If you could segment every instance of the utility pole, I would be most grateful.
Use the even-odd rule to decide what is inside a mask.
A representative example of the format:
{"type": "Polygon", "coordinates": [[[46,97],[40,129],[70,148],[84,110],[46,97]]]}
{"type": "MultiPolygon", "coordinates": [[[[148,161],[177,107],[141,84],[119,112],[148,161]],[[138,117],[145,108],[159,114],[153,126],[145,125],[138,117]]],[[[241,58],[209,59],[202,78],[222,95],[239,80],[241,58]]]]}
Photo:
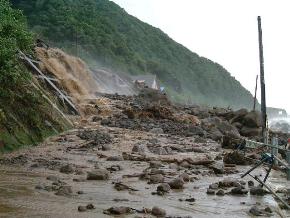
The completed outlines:
{"type": "Polygon", "coordinates": [[[262,33],[261,18],[262,17],[258,16],[258,24],[259,42],[259,50],[260,68],[260,74],[261,92],[261,104],[262,122],[262,136],[265,144],[267,141],[267,129],[266,124],[267,126],[267,122],[266,99],[265,86],[264,67],[264,61],[263,48],[262,33]]]}
{"type": "Polygon", "coordinates": [[[257,88],[258,78],[258,74],[256,77],[256,84],[255,89],[254,102],[253,106],[254,104],[253,108],[253,111],[257,110],[256,109],[257,93],[257,88]]]}

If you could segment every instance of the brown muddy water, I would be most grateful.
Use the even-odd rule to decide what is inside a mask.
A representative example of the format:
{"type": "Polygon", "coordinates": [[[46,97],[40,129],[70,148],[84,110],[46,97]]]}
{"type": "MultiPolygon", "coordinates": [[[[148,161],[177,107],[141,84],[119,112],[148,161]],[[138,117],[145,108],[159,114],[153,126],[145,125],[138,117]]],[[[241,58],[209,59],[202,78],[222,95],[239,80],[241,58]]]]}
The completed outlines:
{"type": "MultiPolygon", "coordinates": [[[[165,210],[170,217],[183,217],[187,216],[204,218],[223,217],[227,218],[244,217],[251,217],[248,211],[254,205],[258,204],[262,209],[269,205],[273,211],[272,217],[290,217],[290,213],[280,209],[272,196],[268,194],[262,197],[249,195],[241,196],[224,195],[226,196],[207,195],[206,191],[209,185],[227,178],[239,179],[243,172],[247,171],[252,166],[237,167],[239,173],[226,175],[219,177],[214,174],[206,173],[209,169],[205,167],[201,167],[200,171],[205,173],[195,174],[188,169],[188,174],[198,179],[185,184],[185,188],[181,191],[172,190],[164,196],[152,195],[158,185],[150,184],[136,177],[127,178],[123,175],[141,174],[149,166],[149,162],[131,161],[107,161],[106,157],[114,155],[120,155],[124,152],[131,152],[134,144],[138,142],[146,142],[150,138],[157,136],[147,133],[113,128],[108,130],[114,136],[111,150],[102,152],[92,149],[77,149],[82,142],[76,135],[78,130],[68,132],[63,135],[51,139],[39,146],[25,149],[4,156],[11,157],[24,156],[29,161],[22,165],[0,165],[0,217],[7,218],[94,218],[110,217],[102,212],[113,206],[125,206],[140,210],[144,208],[150,208],[157,206],[165,210]],[[74,173],[70,174],[59,173],[59,169],[50,170],[43,167],[31,167],[39,158],[48,161],[57,160],[63,164],[73,164],[81,169],[83,174],[74,173]],[[73,194],[67,197],[54,195],[56,193],[36,189],[35,186],[52,186],[52,181],[47,180],[47,176],[55,176],[67,185],[72,187],[73,194]],[[96,162],[103,169],[116,165],[120,165],[124,169],[110,174],[110,179],[106,181],[86,181],[86,172],[90,171],[95,168],[96,162]],[[115,191],[113,182],[121,182],[139,191],[115,191]],[[92,203],[97,209],[84,212],[78,212],[78,206],[85,206],[92,203]],[[180,200],[194,197],[196,201],[192,203],[180,200]],[[83,178],[83,182],[74,182],[76,178],[83,178]],[[81,190],[84,194],[76,194],[81,190]]],[[[174,158],[181,158],[190,157],[197,159],[210,155],[214,157],[222,152],[219,144],[194,144],[190,138],[176,140],[167,136],[158,136],[161,145],[172,145],[178,143],[200,146],[204,152],[190,152],[174,154],[174,158]]],[[[267,183],[274,188],[289,188],[290,184],[281,172],[273,170],[267,183]]],[[[165,173],[165,183],[184,172],[171,169],[165,162],[161,168],[165,173]]],[[[152,217],[151,215],[137,214],[125,215],[119,217],[152,217]]],[[[252,174],[257,175],[265,175],[265,169],[259,168],[252,174]]],[[[248,182],[251,177],[246,177],[243,181],[248,182]]],[[[156,157],[163,158],[164,154],[156,157]]],[[[227,188],[226,192],[231,191],[227,188]]]]}
{"type": "MultiPolygon", "coordinates": [[[[250,207],[258,203],[264,206],[269,205],[275,211],[273,217],[290,217],[290,214],[280,210],[276,202],[270,194],[263,197],[255,197],[248,195],[245,197],[239,197],[228,195],[222,196],[210,196],[206,194],[206,190],[209,184],[222,180],[220,177],[215,177],[205,176],[201,179],[192,183],[188,183],[183,191],[173,191],[169,194],[162,197],[150,194],[155,190],[157,185],[148,185],[145,181],[141,181],[137,178],[122,179],[122,181],[139,190],[138,192],[122,191],[115,191],[111,182],[119,180],[121,173],[115,173],[109,181],[88,181],[77,183],[73,182],[70,176],[58,173],[57,176],[72,186],[74,191],[82,190],[85,193],[81,195],[74,195],[70,197],[61,197],[45,191],[38,191],[34,187],[39,184],[49,184],[46,179],[47,175],[56,175],[55,171],[41,170],[27,170],[21,167],[1,167],[0,174],[0,217],[62,217],[111,217],[103,214],[103,210],[113,206],[127,206],[138,209],[145,207],[151,208],[154,206],[158,206],[166,210],[168,215],[177,216],[208,217],[250,217],[248,212],[250,207]],[[97,208],[92,211],[81,213],[77,211],[78,205],[85,205],[92,202],[97,208]],[[194,197],[197,201],[192,203],[178,201],[190,197],[194,197]],[[117,203],[114,199],[126,199],[127,201],[117,203]]],[[[146,167],[146,163],[136,162],[122,162],[125,169],[122,174],[130,174],[141,171],[146,167]]],[[[290,187],[288,182],[283,178],[283,180],[279,172],[273,172],[269,180],[269,184],[273,187],[290,187]]],[[[260,168],[257,173],[265,173],[260,168]]],[[[231,178],[239,178],[238,173],[231,178]]],[[[124,217],[134,217],[137,215],[121,216],[124,217]]],[[[109,163],[103,162],[104,166],[109,163]]],[[[232,176],[224,176],[227,178],[232,176]]]]}

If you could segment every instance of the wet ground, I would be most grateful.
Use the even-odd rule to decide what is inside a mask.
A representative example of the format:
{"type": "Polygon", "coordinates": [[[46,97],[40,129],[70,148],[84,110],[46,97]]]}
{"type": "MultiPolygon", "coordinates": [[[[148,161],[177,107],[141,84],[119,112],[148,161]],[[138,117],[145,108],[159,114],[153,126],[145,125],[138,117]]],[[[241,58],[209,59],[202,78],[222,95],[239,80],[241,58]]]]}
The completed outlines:
{"type": "MultiPolygon", "coordinates": [[[[178,152],[173,155],[164,155],[148,154],[148,156],[163,160],[173,158],[182,159],[189,157],[200,159],[210,156],[213,158],[222,152],[217,144],[189,142],[194,138],[173,139],[165,135],[159,135],[136,131],[137,132],[114,128],[98,127],[115,136],[111,144],[112,149],[108,151],[102,151],[95,149],[80,149],[79,145],[84,144],[86,140],[81,140],[76,135],[79,130],[75,130],[49,140],[41,146],[20,151],[4,156],[12,161],[0,166],[0,217],[111,217],[102,213],[103,211],[113,206],[125,206],[136,209],[149,208],[157,206],[165,210],[168,216],[182,217],[186,216],[195,217],[250,217],[249,210],[252,206],[257,204],[263,207],[270,206],[273,211],[272,217],[289,217],[290,213],[280,209],[270,193],[262,197],[249,195],[235,196],[227,194],[223,196],[205,194],[209,185],[227,178],[239,179],[241,174],[251,167],[249,166],[235,168],[236,173],[225,175],[215,175],[205,166],[197,166],[192,169],[182,168],[178,170],[169,169],[169,164],[164,161],[159,169],[163,172],[166,182],[185,172],[192,178],[191,182],[185,183],[183,190],[172,190],[163,196],[151,195],[159,184],[148,184],[148,180],[142,180],[138,177],[126,177],[126,175],[139,174],[149,167],[148,161],[107,161],[106,157],[121,155],[123,151],[130,153],[134,144],[147,141],[158,136],[161,145],[167,145],[176,143],[193,145],[201,148],[205,152],[178,152]],[[103,181],[86,181],[86,173],[96,167],[96,163],[99,168],[108,168],[113,165],[120,165],[123,170],[110,173],[110,179],[103,181]],[[72,187],[73,193],[63,196],[57,196],[54,191],[48,191],[42,188],[35,188],[39,186],[44,187],[53,184],[47,177],[55,176],[65,184],[72,187]],[[59,172],[58,165],[73,164],[77,170],[70,174],[59,172]],[[115,190],[113,182],[121,182],[137,190],[133,191],[128,190],[120,191],[115,190]],[[91,202],[97,209],[84,212],[78,212],[78,206],[90,204],[91,202]],[[54,162],[43,166],[43,160],[54,162]],[[194,198],[196,202],[185,202],[189,198],[194,198]],[[84,179],[77,182],[72,179],[84,179]],[[83,191],[79,195],[77,191],[83,191]]],[[[290,187],[280,171],[273,171],[268,182],[274,187],[290,187]]],[[[135,213],[130,215],[124,215],[121,217],[153,217],[149,215],[135,213]]],[[[265,174],[264,170],[260,168],[254,173],[265,174]]],[[[231,190],[225,188],[226,192],[231,190]]],[[[250,179],[246,178],[246,182],[250,179]]]]}
{"type": "MultiPolygon", "coordinates": [[[[132,209],[133,213],[120,215],[119,217],[155,217],[150,213],[141,213],[143,208],[152,208],[156,206],[166,211],[166,217],[252,217],[248,210],[256,205],[262,210],[269,206],[272,213],[265,214],[274,217],[290,217],[289,211],[280,209],[276,200],[269,193],[262,196],[253,195],[249,193],[242,195],[234,195],[230,193],[233,188],[240,187],[247,191],[251,188],[247,184],[251,177],[240,179],[241,175],[248,170],[251,166],[224,165],[223,160],[226,150],[222,149],[221,144],[214,141],[196,136],[183,136],[183,134],[165,134],[154,126],[146,128],[147,124],[135,122],[138,130],[104,126],[100,124],[103,117],[110,119],[110,115],[123,116],[120,108],[122,101],[113,102],[107,99],[99,99],[98,104],[100,119],[89,119],[80,121],[75,129],[48,139],[39,146],[27,148],[8,154],[3,155],[0,159],[0,217],[40,217],[67,218],[113,217],[103,213],[107,208],[124,206],[132,209]],[[172,189],[167,193],[156,194],[157,188],[160,184],[169,184],[173,180],[182,176],[183,189],[172,189]],[[228,179],[235,182],[228,187],[220,186],[213,192],[222,191],[225,195],[207,194],[209,185],[228,179]],[[88,173],[96,169],[107,170],[109,177],[104,176],[103,180],[87,180],[88,173]],[[92,203],[96,209],[79,212],[79,206],[85,206],[92,203]],[[120,191],[116,190],[116,183],[120,185],[126,189],[120,191]],[[155,176],[159,181],[152,182],[155,176]],[[154,131],[144,131],[147,129],[154,129],[154,131]]],[[[284,190],[279,195],[284,196],[290,185],[281,171],[272,170],[271,174],[267,182],[274,190],[284,190]]],[[[263,166],[253,172],[254,175],[265,176],[265,170],[263,166]]],[[[121,126],[127,126],[124,119],[121,126]]],[[[178,132],[178,126],[173,130],[178,132]]],[[[257,181],[253,185],[258,186],[257,181]]]]}

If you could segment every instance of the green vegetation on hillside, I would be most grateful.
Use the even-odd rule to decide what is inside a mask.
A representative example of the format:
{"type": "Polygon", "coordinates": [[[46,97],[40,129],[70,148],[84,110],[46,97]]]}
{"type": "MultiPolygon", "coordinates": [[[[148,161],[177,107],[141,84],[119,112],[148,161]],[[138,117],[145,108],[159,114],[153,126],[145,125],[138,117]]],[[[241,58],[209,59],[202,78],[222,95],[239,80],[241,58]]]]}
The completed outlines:
{"type": "Polygon", "coordinates": [[[60,130],[62,127],[61,123],[55,121],[49,113],[47,109],[49,106],[44,100],[41,95],[31,84],[32,77],[23,64],[19,61],[18,54],[18,49],[19,49],[28,54],[32,54],[33,40],[32,34],[27,31],[27,27],[25,19],[21,12],[11,8],[8,0],[0,0],[0,85],[0,151],[7,150],[11,150],[21,145],[32,144],[43,139],[45,137],[53,132],[52,129],[45,125],[45,121],[49,121],[50,123],[54,124],[56,129],[60,130]]]}
{"type": "Polygon", "coordinates": [[[28,19],[29,26],[37,35],[55,46],[61,47],[70,53],[79,55],[86,60],[92,65],[96,64],[132,74],[140,74],[149,73],[156,74],[170,95],[177,101],[206,104],[215,106],[250,107],[252,103],[252,95],[220,65],[198,55],[190,51],[183,46],[177,43],[160,30],[149,25],[129,15],[121,8],[113,2],[106,0],[12,0],[14,6],[23,10],[28,19]]]}

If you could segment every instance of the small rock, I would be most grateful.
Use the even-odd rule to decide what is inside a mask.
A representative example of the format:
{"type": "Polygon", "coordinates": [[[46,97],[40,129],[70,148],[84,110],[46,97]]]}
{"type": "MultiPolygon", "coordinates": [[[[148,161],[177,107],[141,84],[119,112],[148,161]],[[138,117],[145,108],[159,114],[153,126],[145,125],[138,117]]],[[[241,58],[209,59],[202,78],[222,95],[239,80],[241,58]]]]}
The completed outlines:
{"type": "Polygon", "coordinates": [[[83,191],[79,191],[78,190],[77,194],[81,195],[85,193],[83,191]]]}
{"type": "Polygon", "coordinates": [[[169,192],[171,190],[170,185],[167,183],[162,183],[164,184],[160,184],[157,188],[157,191],[165,193],[164,192],[166,192],[166,193],[169,192]]]}
{"type": "Polygon", "coordinates": [[[230,193],[233,195],[244,195],[248,193],[248,190],[247,190],[242,187],[236,187],[232,189],[230,193]]]}
{"type": "Polygon", "coordinates": [[[219,187],[220,186],[216,183],[212,183],[214,184],[209,185],[209,189],[217,190],[219,187]]]}
{"type": "Polygon", "coordinates": [[[80,212],[84,212],[88,209],[84,206],[78,206],[78,211],[80,212]]]}
{"type": "Polygon", "coordinates": [[[158,146],[160,147],[156,147],[152,149],[150,149],[151,152],[158,155],[168,155],[168,153],[164,147],[158,146]]]}
{"type": "Polygon", "coordinates": [[[48,175],[47,180],[51,181],[56,182],[60,179],[59,178],[53,175],[50,176],[49,177],[48,175]]]}
{"type": "Polygon", "coordinates": [[[95,170],[94,170],[90,172],[88,172],[87,176],[87,180],[108,180],[109,176],[109,172],[107,170],[103,169],[97,169],[95,170]]]}
{"type": "Polygon", "coordinates": [[[184,183],[183,179],[179,178],[177,178],[173,180],[168,183],[172,189],[183,189],[184,183]]]}
{"type": "Polygon", "coordinates": [[[217,196],[224,196],[225,194],[224,190],[218,190],[216,193],[217,196]]]}
{"type": "Polygon", "coordinates": [[[147,146],[143,144],[139,143],[135,144],[132,150],[133,153],[141,154],[145,154],[148,150],[147,146]]]}
{"type": "Polygon", "coordinates": [[[190,202],[191,202],[191,203],[196,201],[196,199],[192,197],[191,198],[185,199],[185,201],[190,202]]]}
{"type": "Polygon", "coordinates": [[[161,128],[154,128],[152,129],[148,132],[155,134],[164,134],[164,130],[161,128]]]}
{"type": "Polygon", "coordinates": [[[250,180],[249,182],[248,180],[248,187],[253,187],[254,186],[254,182],[250,180]]]}
{"type": "Polygon", "coordinates": [[[162,162],[158,161],[151,161],[150,164],[150,168],[157,168],[157,169],[163,166],[162,162]]]}
{"type": "Polygon", "coordinates": [[[102,145],[102,150],[104,151],[108,151],[112,150],[112,148],[109,144],[106,144],[102,145]]]}
{"type": "Polygon", "coordinates": [[[178,170],[178,168],[179,168],[177,164],[173,163],[170,163],[169,166],[169,168],[174,170],[178,170]]]}
{"type": "Polygon", "coordinates": [[[112,157],[108,157],[107,160],[108,161],[124,161],[124,158],[121,156],[110,156],[112,157]]]}
{"type": "Polygon", "coordinates": [[[272,209],[270,207],[266,207],[265,210],[265,212],[269,213],[273,213],[272,209]]]}
{"type": "Polygon", "coordinates": [[[86,209],[91,210],[95,209],[95,206],[92,204],[88,204],[86,207],[86,209]]]}
{"type": "Polygon", "coordinates": [[[71,186],[61,186],[55,194],[55,195],[62,196],[69,196],[73,193],[72,188],[71,186]]]}
{"type": "Polygon", "coordinates": [[[112,207],[104,211],[104,214],[113,215],[117,215],[128,214],[132,213],[132,209],[128,207],[112,207]]]}
{"type": "Polygon", "coordinates": [[[224,174],[224,164],[219,162],[215,162],[214,164],[209,167],[214,171],[215,174],[224,174]]]}
{"type": "Polygon", "coordinates": [[[68,164],[60,168],[60,171],[61,173],[70,174],[74,172],[74,169],[72,165],[70,164],[68,164]]]}
{"type": "Polygon", "coordinates": [[[209,189],[208,188],[206,193],[209,195],[215,195],[215,190],[209,189]]]}
{"type": "Polygon", "coordinates": [[[165,210],[158,207],[153,207],[152,210],[152,215],[159,217],[165,217],[166,213],[166,211],[165,210]]]}
{"type": "Polygon", "coordinates": [[[107,170],[112,171],[110,172],[114,172],[121,171],[123,168],[119,165],[112,165],[112,166],[107,168],[107,170]]]}
{"type": "Polygon", "coordinates": [[[262,216],[263,214],[263,213],[257,206],[253,206],[249,211],[252,215],[257,216],[262,216]]]}
{"type": "Polygon", "coordinates": [[[180,175],[179,178],[183,179],[184,182],[190,182],[190,178],[188,174],[186,173],[184,173],[180,175]]]}
{"type": "Polygon", "coordinates": [[[35,189],[40,190],[44,190],[46,188],[42,185],[37,185],[36,184],[35,189]]]}
{"type": "Polygon", "coordinates": [[[155,175],[151,175],[150,178],[149,183],[151,184],[155,184],[162,183],[164,180],[164,176],[161,174],[157,174],[155,175]]]}
{"type": "Polygon", "coordinates": [[[186,168],[190,168],[191,165],[186,161],[182,161],[184,162],[180,163],[180,167],[186,168]]]}
{"type": "Polygon", "coordinates": [[[73,181],[76,182],[85,182],[87,180],[84,178],[73,178],[73,181]]]}
{"type": "Polygon", "coordinates": [[[251,187],[250,190],[250,194],[253,195],[263,196],[263,195],[267,194],[267,191],[263,189],[264,188],[257,186],[259,187],[251,187]]]}

